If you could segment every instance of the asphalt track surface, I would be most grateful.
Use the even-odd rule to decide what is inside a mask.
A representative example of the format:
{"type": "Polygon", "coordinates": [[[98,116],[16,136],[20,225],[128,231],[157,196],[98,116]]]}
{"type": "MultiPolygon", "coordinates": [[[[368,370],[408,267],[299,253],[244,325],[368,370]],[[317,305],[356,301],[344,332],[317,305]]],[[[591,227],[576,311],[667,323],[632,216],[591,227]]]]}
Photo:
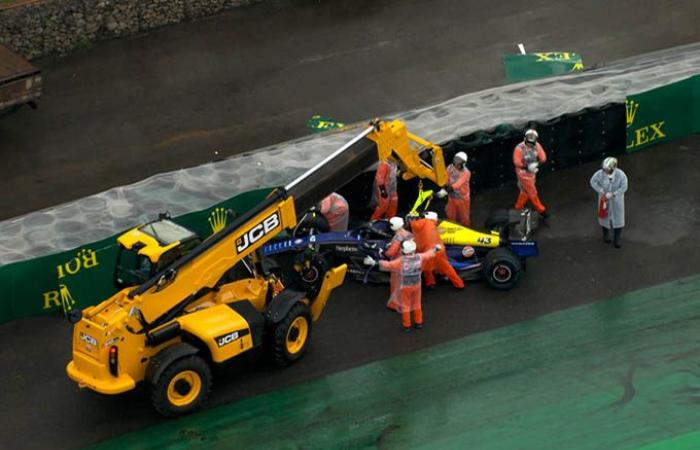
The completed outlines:
{"type": "MultiPolygon", "coordinates": [[[[208,20],[166,28],[124,40],[103,43],[59,61],[43,61],[46,94],[38,111],[25,110],[0,120],[0,149],[4,162],[0,168],[0,217],[9,217],[144,178],[150,174],[210,161],[216,148],[225,156],[303,135],[305,122],[312,114],[323,114],[349,122],[431,103],[505,82],[499,57],[523,41],[529,50],[573,50],[583,54],[586,66],[699,40],[698,5],[696,1],[644,2],[592,2],[381,1],[301,2],[293,9],[284,1],[233,11],[208,20]]],[[[543,199],[554,212],[548,227],[539,231],[542,256],[532,261],[517,291],[498,293],[477,282],[460,292],[444,285],[425,295],[426,330],[404,336],[398,318],[383,309],[387,289],[349,283],[333,297],[316,329],[309,353],[295,366],[278,371],[255,357],[218,371],[208,408],[432,345],[688,275],[697,272],[700,185],[695,168],[700,167],[700,138],[692,138],[659,146],[620,162],[630,177],[628,222],[622,251],[601,243],[594,216],[595,202],[586,182],[595,168],[590,164],[542,179],[543,199]]],[[[163,422],[152,410],[143,389],[113,398],[80,391],[66,377],[64,367],[70,357],[70,326],[61,320],[46,317],[20,320],[0,326],[0,402],[4,411],[0,425],[0,448],[74,448],[163,422]]],[[[510,204],[516,195],[512,186],[474,198],[474,221],[481,222],[490,208],[510,204]]]]}
{"type": "Polygon", "coordinates": [[[516,449],[559,450],[696,450],[700,441],[698,397],[698,330],[697,300],[700,293],[700,274],[506,326],[444,343],[420,351],[375,362],[235,402],[109,440],[92,450],[155,449],[182,450],[231,448],[298,449],[468,449],[491,450],[516,449]]]}
{"type": "MultiPolygon", "coordinates": [[[[548,226],[537,231],[542,255],[530,261],[520,285],[511,292],[494,292],[484,282],[471,283],[461,292],[444,283],[424,294],[425,329],[406,335],[401,329],[399,317],[384,308],[388,288],[381,286],[364,286],[350,281],[332,297],[314,331],[312,347],[300,362],[282,371],[270,366],[262,357],[252,357],[216,371],[214,386],[208,408],[387,358],[420,350],[449,340],[535,318],[545,314],[695,274],[700,246],[696,233],[700,224],[700,176],[694,168],[700,167],[700,136],[652,147],[646,152],[621,158],[620,165],[630,178],[630,189],[626,197],[628,214],[622,250],[603,243],[595,214],[596,202],[588,181],[598,164],[589,164],[551,175],[539,182],[543,200],[552,211],[548,226]]],[[[150,405],[144,388],[116,397],[100,396],[88,391],[81,391],[66,377],[64,368],[70,357],[70,325],[56,318],[45,317],[19,320],[0,327],[0,349],[3,419],[0,423],[0,448],[74,448],[163,422],[150,405]]],[[[481,223],[490,209],[512,203],[516,195],[515,186],[508,186],[473,198],[474,220],[481,223]]],[[[531,335],[539,340],[536,324],[531,335]]]]}
{"type": "Polygon", "coordinates": [[[587,66],[700,40],[700,4],[695,0],[646,1],[622,0],[561,1],[539,0],[494,2],[489,0],[361,0],[307,1],[273,0],[201,21],[173,26],[125,39],[100,43],[63,59],[38,61],[44,72],[44,93],[37,111],[26,109],[0,120],[0,193],[0,218],[11,217],[143,179],[149,175],[190,166],[308,134],[305,123],[313,114],[323,114],[348,123],[426,105],[505,82],[500,60],[503,53],[515,53],[517,43],[524,43],[528,51],[577,51],[587,66]]]}

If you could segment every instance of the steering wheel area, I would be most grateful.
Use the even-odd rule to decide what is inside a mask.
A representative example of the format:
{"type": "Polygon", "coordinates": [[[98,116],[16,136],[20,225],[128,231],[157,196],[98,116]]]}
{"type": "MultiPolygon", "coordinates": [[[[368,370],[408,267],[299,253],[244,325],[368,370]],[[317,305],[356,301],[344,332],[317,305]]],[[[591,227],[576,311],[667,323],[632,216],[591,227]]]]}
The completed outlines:
{"type": "Polygon", "coordinates": [[[372,226],[371,224],[366,224],[358,227],[353,230],[353,234],[363,239],[391,239],[393,236],[389,233],[372,226]]]}

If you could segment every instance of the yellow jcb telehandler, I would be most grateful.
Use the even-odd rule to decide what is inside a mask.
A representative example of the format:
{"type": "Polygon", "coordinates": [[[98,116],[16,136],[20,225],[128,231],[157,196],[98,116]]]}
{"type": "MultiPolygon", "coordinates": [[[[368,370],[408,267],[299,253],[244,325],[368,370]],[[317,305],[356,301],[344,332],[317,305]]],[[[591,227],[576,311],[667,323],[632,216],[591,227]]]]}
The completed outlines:
{"type": "MultiPolygon", "coordinates": [[[[442,186],[446,178],[440,148],[407,133],[403,123],[376,121],[345,145],[289,184],[272,191],[265,201],[235,219],[224,229],[202,241],[191,232],[164,217],[126,232],[117,239],[120,247],[114,279],[118,292],[98,305],[69,313],[69,320],[74,324],[72,360],[67,367],[68,376],[82,386],[104,394],[118,394],[134,389],[137,383],[145,382],[150,386],[153,406],[163,415],[172,417],[191,412],[200,407],[208,395],[212,384],[211,365],[226,362],[257,347],[267,348],[279,365],[291,364],[303,355],[311,337],[312,323],[319,318],[332,291],[343,283],[348,266],[313,268],[314,283],[283,283],[259,249],[283,230],[292,230],[297,224],[297,211],[305,211],[381,159],[396,158],[404,165],[404,179],[416,176],[428,178],[442,186]],[[432,157],[429,163],[419,155],[426,152],[432,157]]],[[[308,282],[308,273],[301,273],[300,278],[308,282]]]]}

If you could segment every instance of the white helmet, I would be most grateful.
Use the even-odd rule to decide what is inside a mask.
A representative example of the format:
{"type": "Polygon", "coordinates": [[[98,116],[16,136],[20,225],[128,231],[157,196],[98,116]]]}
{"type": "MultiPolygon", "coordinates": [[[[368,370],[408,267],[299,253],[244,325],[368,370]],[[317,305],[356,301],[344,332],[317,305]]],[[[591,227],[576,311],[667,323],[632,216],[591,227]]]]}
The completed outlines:
{"type": "Polygon", "coordinates": [[[391,230],[395,232],[404,227],[404,220],[400,217],[395,217],[390,218],[389,222],[391,230]]]}
{"type": "Polygon", "coordinates": [[[536,130],[532,129],[528,129],[524,134],[524,138],[525,142],[531,143],[533,144],[537,142],[539,136],[536,130]]]}
{"type": "Polygon", "coordinates": [[[411,239],[410,239],[403,241],[401,246],[402,252],[403,254],[407,254],[407,255],[415,253],[417,247],[415,241],[411,239]]]}
{"type": "Polygon", "coordinates": [[[617,168],[618,163],[617,159],[613,157],[609,157],[605,158],[602,164],[602,169],[609,172],[615,171],[613,170],[617,168]]]}
{"type": "Polygon", "coordinates": [[[468,157],[466,153],[464,152],[459,152],[455,154],[455,159],[458,158],[462,160],[463,164],[466,164],[468,160],[468,157]]]}
{"type": "Polygon", "coordinates": [[[431,220],[436,221],[438,220],[438,216],[437,213],[430,211],[428,211],[424,213],[424,217],[427,219],[431,220]]]}

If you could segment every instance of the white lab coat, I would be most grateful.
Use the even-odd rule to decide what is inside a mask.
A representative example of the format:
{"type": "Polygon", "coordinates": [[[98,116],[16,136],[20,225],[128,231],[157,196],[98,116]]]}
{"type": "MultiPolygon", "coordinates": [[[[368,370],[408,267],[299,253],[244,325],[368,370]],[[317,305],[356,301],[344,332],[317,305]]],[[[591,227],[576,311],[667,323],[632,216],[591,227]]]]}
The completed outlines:
{"type": "Polygon", "coordinates": [[[590,185],[598,194],[596,206],[596,212],[602,196],[609,192],[613,193],[613,197],[607,200],[608,217],[598,219],[601,226],[609,229],[614,228],[621,228],[625,226],[625,206],[624,195],[628,188],[628,179],[625,173],[619,169],[614,170],[611,177],[601,169],[596,172],[590,179],[590,185]]]}

